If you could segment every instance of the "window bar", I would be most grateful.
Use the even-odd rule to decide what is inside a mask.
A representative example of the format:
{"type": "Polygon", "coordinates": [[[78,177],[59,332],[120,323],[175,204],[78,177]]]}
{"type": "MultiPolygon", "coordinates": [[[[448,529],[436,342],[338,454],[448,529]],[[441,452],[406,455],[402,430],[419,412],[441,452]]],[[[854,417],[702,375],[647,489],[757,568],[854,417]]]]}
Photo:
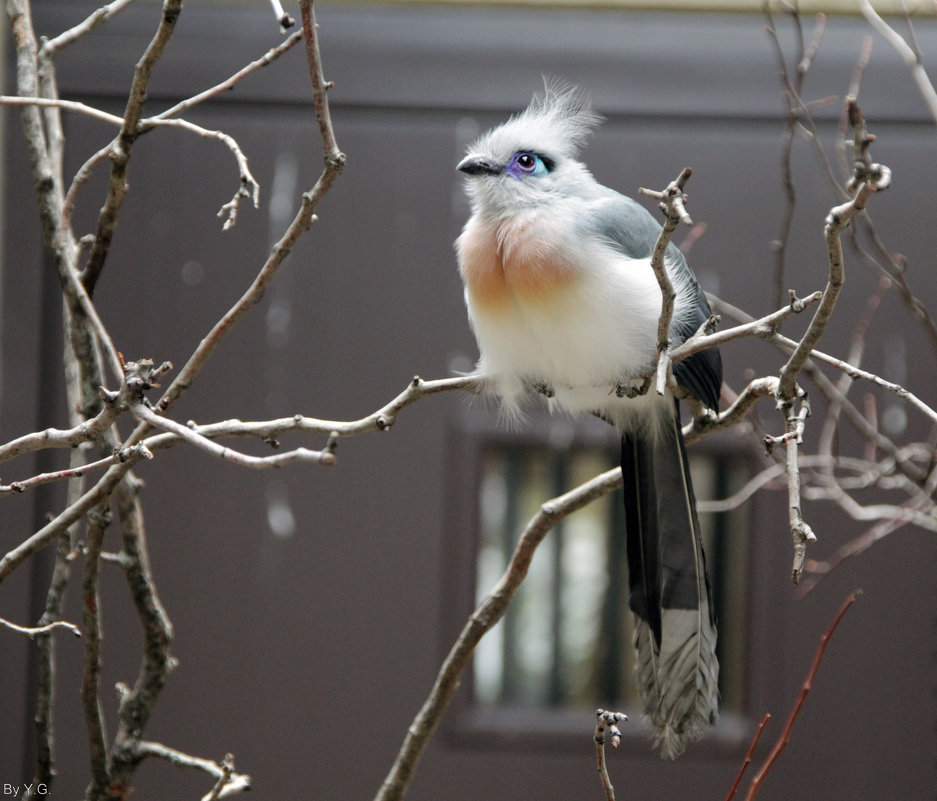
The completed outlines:
{"type": "MultiPolygon", "coordinates": [[[[551,567],[550,598],[551,632],[551,659],[547,700],[550,706],[557,706],[563,703],[567,696],[564,657],[564,635],[565,631],[562,598],[564,579],[563,572],[564,528],[562,522],[552,531],[550,549],[552,562],[551,567]]],[[[567,475],[565,454],[552,454],[551,463],[552,497],[562,494],[566,488],[567,475]]]]}
{"type": "MultiPolygon", "coordinates": [[[[524,480],[524,455],[516,449],[504,449],[502,453],[504,461],[505,507],[504,524],[501,533],[502,551],[505,565],[510,561],[515,545],[515,540],[520,522],[520,498],[524,480]]],[[[504,616],[501,628],[502,676],[499,701],[509,702],[518,698],[520,673],[518,663],[516,605],[512,603],[504,616]]]]}

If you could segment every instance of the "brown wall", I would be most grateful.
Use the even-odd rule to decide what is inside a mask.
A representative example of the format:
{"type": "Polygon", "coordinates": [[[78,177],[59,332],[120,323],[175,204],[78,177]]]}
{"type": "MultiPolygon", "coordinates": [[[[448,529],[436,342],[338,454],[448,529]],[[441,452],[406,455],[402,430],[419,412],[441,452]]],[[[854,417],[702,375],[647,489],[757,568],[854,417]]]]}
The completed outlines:
{"type": "MultiPolygon", "coordinates": [[[[525,105],[544,72],[584,84],[608,120],[585,153],[598,180],[626,191],[666,184],[684,164],[694,166],[690,212],[709,229],[690,257],[704,285],[752,312],[766,312],[780,199],[778,165],[782,124],[775,61],[760,17],[349,5],[320,8],[321,37],[337,134],[349,165],[267,297],[227,341],[174,414],[181,420],[258,419],[294,413],[345,420],[367,414],[397,393],[413,374],[440,378],[476,356],[450,247],[467,213],[454,167],[472,126],[484,128],[525,105]],[[271,311],[290,320],[285,332],[270,331],[271,311]]],[[[392,432],[342,441],[336,468],[297,466],[271,473],[251,473],[180,446],[139,469],[158,585],[176,630],[174,652],[181,662],[158,705],[148,737],[219,760],[229,750],[254,778],[256,798],[367,798],[375,792],[431,682],[440,658],[470,608],[476,435],[490,424],[486,413],[450,395],[425,400],[402,415],[392,432]],[[276,537],[267,510],[285,499],[296,520],[293,536],[276,537]]],[[[621,798],[724,797],[755,721],[770,710],[777,733],[831,615],[847,592],[861,586],[866,593],[836,636],[790,745],[761,798],[924,798],[937,786],[935,691],[935,540],[917,529],[900,532],[849,564],[803,601],[791,589],[782,493],[772,493],[753,506],[748,711],[674,764],[660,764],[640,735],[629,736],[611,764],[621,798]]],[[[236,173],[224,148],[178,132],[152,132],[138,143],[131,168],[131,192],[96,300],[124,356],[181,362],[251,279],[283,222],[269,208],[277,187],[295,179],[291,202],[314,181],[321,161],[299,49],[191,117],[236,136],[264,190],[259,211],[243,208],[236,228],[223,234],[214,213],[234,192],[236,173]]],[[[600,797],[592,756],[590,712],[568,719],[504,720],[480,731],[463,694],[419,769],[410,798],[600,797]]],[[[0,428],[3,440],[38,427],[66,424],[60,387],[55,284],[38,246],[38,229],[16,116],[7,112],[0,428]]],[[[862,105],[880,139],[875,155],[895,169],[895,186],[873,205],[880,234],[910,260],[915,289],[934,308],[933,249],[935,138],[906,72],[880,41],[863,82],[862,105]]],[[[222,79],[278,41],[269,11],[192,5],[186,9],[149,97],[152,110],[222,79]]],[[[155,26],[156,9],[146,3],[125,13],[58,61],[63,95],[117,110],[134,62],[155,26]]],[[[21,782],[31,761],[28,647],[0,628],[0,784],[21,782]]],[[[799,202],[787,283],[805,295],[825,282],[822,218],[833,200],[800,141],[795,160],[799,202]]],[[[86,778],[78,686],[81,642],[61,637],[58,798],[81,795],[86,778]]],[[[868,351],[867,367],[880,370],[902,340],[909,355],[902,380],[924,398],[937,396],[937,373],[925,338],[890,294],[868,351]]],[[[105,687],[134,678],[140,638],[116,568],[104,577],[105,687]]],[[[832,19],[805,93],[810,98],[844,94],[865,28],[859,20],[832,19]]],[[[0,548],[20,542],[47,510],[61,508],[61,487],[2,500],[0,548]]],[[[146,764],[138,775],[139,799],[199,797],[207,782],[162,764],[146,764]]],[[[827,350],[843,354],[853,322],[876,278],[854,260],[849,264],[844,313],[823,342],[827,350]]],[[[44,596],[42,566],[31,576],[27,567],[0,587],[0,615],[23,622],[44,596]]],[[[725,348],[728,381],[738,388],[745,366],[772,372],[780,362],[767,345],[751,342],[725,348]]],[[[824,555],[864,528],[816,504],[808,508],[824,555]]],[[[69,116],[70,169],[113,133],[103,124],[69,116]]],[[[37,28],[52,32],[88,11],[80,4],[49,1],[37,8],[37,28]]],[[[81,195],[86,228],[100,203],[100,181],[81,195]]],[[[937,28],[919,26],[923,52],[937,55],[937,28]]],[[[825,145],[833,143],[834,110],[820,113],[825,145]]],[[[36,463],[24,458],[4,480],[30,474],[36,463]]],[[[777,422],[767,404],[761,415],[774,430],[777,422]]]]}

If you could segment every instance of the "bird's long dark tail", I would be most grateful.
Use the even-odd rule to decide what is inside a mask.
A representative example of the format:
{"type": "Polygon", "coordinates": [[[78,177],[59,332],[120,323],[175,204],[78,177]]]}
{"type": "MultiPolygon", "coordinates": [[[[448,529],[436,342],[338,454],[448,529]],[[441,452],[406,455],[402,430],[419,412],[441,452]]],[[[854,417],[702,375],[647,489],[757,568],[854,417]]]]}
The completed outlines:
{"type": "Polygon", "coordinates": [[[624,434],[622,442],[622,462],[631,608],[634,615],[638,682],[645,712],[655,728],[655,743],[663,757],[674,758],[682,753],[688,741],[700,738],[706,727],[715,723],[718,716],[718,662],[716,656],[716,628],[696,506],[676,404],[672,415],[667,412],[657,431],[624,434]]]}

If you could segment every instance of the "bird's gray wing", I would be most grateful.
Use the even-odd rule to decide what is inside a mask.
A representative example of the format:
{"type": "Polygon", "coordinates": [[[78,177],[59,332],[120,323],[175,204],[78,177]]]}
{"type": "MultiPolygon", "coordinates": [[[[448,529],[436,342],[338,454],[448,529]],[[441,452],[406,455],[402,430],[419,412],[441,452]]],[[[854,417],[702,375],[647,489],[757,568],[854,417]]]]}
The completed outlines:
{"type": "MultiPolygon", "coordinates": [[[[646,208],[632,199],[602,186],[602,191],[591,200],[587,224],[593,228],[592,232],[607,241],[628,258],[650,258],[662,227],[646,208]]],[[[719,351],[714,348],[690,356],[674,365],[674,374],[678,383],[710,408],[717,409],[722,386],[722,364],[719,351]]],[[[672,242],[666,250],[665,259],[672,274],[682,274],[688,279],[685,291],[696,293],[690,304],[693,311],[691,318],[675,322],[672,331],[673,344],[680,344],[690,337],[711,316],[711,309],[693,273],[681,251],[672,242]]]]}

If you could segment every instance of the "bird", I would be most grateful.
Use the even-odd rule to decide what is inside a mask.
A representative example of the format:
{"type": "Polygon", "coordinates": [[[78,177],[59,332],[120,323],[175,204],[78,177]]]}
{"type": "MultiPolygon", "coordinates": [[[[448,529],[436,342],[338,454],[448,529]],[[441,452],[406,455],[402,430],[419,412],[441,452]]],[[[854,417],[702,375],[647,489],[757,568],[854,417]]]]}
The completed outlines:
{"type": "MultiPolygon", "coordinates": [[[[533,393],[543,395],[551,409],[572,415],[595,414],[620,431],[630,606],[634,620],[635,667],[643,711],[653,727],[654,745],[663,757],[674,759],[718,720],[718,672],[715,614],[676,395],[686,394],[717,411],[722,382],[722,361],[717,349],[703,350],[672,365],[677,391],[668,388],[662,395],[646,388],[657,363],[662,291],[649,261],[662,228],[644,206],[597,181],[578,157],[586,139],[603,118],[593,110],[590,96],[576,85],[545,78],[543,91],[535,93],[527,108],[479,137],[456,166],[463,177],[472,212],[454,244],[469,321],[480,351],[475,373],[498,399],[505,414],[522,418],[522,402],[533,393]]],[[[671,243],[665,251],[664,264],[676,294],[670,333],[672,344],[684,342],[712,316],[707,300],[681,251],[671,243]]]]}

